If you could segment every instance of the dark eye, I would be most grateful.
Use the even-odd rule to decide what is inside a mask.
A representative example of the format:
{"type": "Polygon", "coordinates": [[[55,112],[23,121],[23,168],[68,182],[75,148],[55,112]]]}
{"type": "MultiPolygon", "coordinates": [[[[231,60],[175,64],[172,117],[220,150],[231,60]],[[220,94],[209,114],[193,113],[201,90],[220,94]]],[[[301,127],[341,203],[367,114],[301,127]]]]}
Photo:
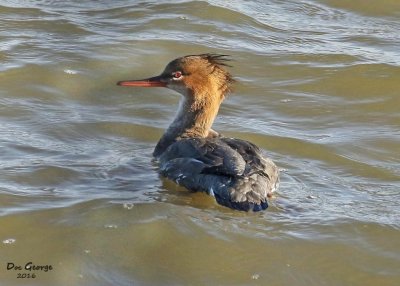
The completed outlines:
{"type": "Polygon", "coordinates": [[[178,71],[177,71],[173,73],[173,78],[176,79],[180,79],[182,76],[182,72],[178,71]]]}

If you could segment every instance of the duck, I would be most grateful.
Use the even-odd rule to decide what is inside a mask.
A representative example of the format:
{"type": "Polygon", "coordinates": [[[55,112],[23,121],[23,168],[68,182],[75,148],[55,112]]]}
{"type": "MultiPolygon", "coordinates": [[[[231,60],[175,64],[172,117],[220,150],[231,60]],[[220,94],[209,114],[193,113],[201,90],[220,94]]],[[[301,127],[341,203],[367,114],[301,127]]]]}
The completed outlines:
{"type": "Polygon", "coordinates": [[[214,197],[218,204],[235,210],[256,212],[267,209],[269,199],[279,186],[279,170],[275,163],[269,158],[264,156],[262,150],[254,144],[246,140],[227,137],[211,128],[213,124],[222,102],[231,91],[235,81],[227,69],[231,60],[230,55],[208,53],[193,55],[189,55],[177,58],[168,63],[160,75],[138,80],[127,80],[119,81],[117,85],[127,87],[164,87],[175,91],[181,95],[179,107],[175,117],[156,145],[153,154],[159,165],[159,171],[161,175],[193,192],[203,192],[214,197]]]}

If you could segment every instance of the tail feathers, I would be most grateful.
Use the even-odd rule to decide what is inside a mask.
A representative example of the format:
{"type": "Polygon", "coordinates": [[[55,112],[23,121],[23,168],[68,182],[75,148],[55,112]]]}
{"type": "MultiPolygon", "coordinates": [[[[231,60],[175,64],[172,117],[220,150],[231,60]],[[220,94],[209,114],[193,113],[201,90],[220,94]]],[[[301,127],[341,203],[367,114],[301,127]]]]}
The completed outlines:
{"type": "Polygon", "coordinates": [[[270,188],[270,182],[269,178],[262,176],[258,174],[254,174],[249,177],[238,177],[234,178],[227,188],[220,188],[219,192],[215,192],[215,197],[218,203],[234,209],[245,211],[255,211],[253,212],[264,210],[268,208],[267,195],[270,188]]]}
{"type": "Polygon", "coordinates": [[[268,202],[266,201],[261,201],[260,203],[256,203],[247,201],[237,202],[231,200],[227,200],[222,197],[218,196],[220,195],[215,194],[216,201],[221,205],[234,209],[242,211],[253,211],[255,212],[264,210],[268,208],[268,202]]]}

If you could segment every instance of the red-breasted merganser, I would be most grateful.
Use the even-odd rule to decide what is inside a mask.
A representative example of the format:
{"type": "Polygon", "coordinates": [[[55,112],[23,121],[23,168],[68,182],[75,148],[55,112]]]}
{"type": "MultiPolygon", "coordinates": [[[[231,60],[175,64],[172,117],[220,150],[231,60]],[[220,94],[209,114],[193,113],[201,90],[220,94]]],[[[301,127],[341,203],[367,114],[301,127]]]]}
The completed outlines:
{"type": "Polygon", "coordinates": [[[211,128],[220,106],[231,85],[234,81],[228,71],[224,68],[229,60],[228,55],[208,54],[183,56],[174,60],[167,65],[161,75],[141,80],[118,81],[119,86],[148,87],[165,87],[175,90],[183,96],[176,117],[161,138],[155,148],[153,155],[159,161],[161,174],[192,191],[202,191],[214,196],[219,204],[235,209],[247,211],[259,211],[268,208],[267,198],[279,186],[279,172],[277,167],[270,159],[263,157],[260,149],[254,144],[244,140],[224,137],[211,128]]]}

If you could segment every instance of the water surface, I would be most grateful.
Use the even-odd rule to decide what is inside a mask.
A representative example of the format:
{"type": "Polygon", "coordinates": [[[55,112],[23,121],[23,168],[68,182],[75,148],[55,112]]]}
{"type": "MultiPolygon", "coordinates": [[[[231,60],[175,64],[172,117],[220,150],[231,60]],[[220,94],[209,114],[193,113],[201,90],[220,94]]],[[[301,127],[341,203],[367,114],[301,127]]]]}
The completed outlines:
{"type": "Polygon", "coordinates": [[[9,285],[400,285],[400,251],[400,171],[399,166],[400,118],[399,114],[400,66],[400,4],[396,1],[342,1],[338,0],[298,1],[216,1],[203,1],[0,1],[0,82],[0,282],[9,285]],[[204,194],[193,194],[160,177],[151,156],[154,146],[176,112],[179,95],[164,89],[129,89],[115,86],[118,80],[158,75],[169,61],[179,56],[205,52],[230,54],[234,60],[230,70],[238,82],[233,93],[224,102],[213,128],[229,136],[250,140],[260,146],[282,169],[280,190],[267,211],[260,213],[243,213],[224,208],[204,194]],[[31,261],[38,265],[52,265],[52,270],[25,271],[7,270],[7,264],[24,265],[31,261]],[[36,278],[17,278],[19,273],[35,274],[36,278]]]}

